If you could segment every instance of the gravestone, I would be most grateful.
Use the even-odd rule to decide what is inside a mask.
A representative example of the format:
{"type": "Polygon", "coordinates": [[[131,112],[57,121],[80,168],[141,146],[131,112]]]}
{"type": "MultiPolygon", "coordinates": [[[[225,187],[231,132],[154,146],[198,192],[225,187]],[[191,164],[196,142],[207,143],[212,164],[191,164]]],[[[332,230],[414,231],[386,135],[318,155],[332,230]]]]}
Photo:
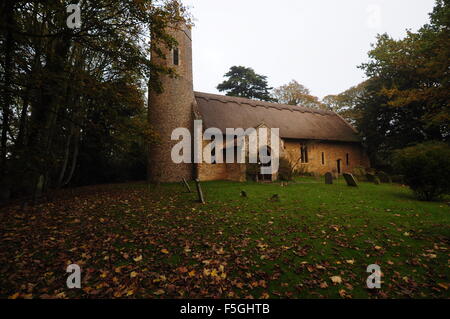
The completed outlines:
{"type": "Polygon", "coordinates": [[[333,184],[333,176],[331,172],[327,172],[325,175],[325,184],[329,185],[333,184]]]}
{"type": "Polygon", "coordinates": [[[270,200],[274,202],[279,202],[280,200],[280,196],[278,194],[274,194],[271,198],[270,200]]]}
{"type": "Polygon", "coordinates": [[[246,191],[244,190],[242,190],[241,193],[241,197],[247,198],[248,196],[246,191]]]}
{"type": "Polygon", "coordinates": [[[346,181],[347,185],[351,187],[356,187],[358,186],[356,181],[352,174],[346,173],[344,173],[343,176],[346,181]]]}
{"type": "Polygon", "coordinates": [[[185,178],[183,177],[182,179],[183,183],[187,189],[188,192],[191,193],[191,189],[185,178]]]}
{"type": "Polygon", "coordinates": [[[205,204],[206,203],[204,197],[201,187],[199,178],[195,180],[196,183],[197,191],[199,198],[199,202],[203,204],[205,204]]]}

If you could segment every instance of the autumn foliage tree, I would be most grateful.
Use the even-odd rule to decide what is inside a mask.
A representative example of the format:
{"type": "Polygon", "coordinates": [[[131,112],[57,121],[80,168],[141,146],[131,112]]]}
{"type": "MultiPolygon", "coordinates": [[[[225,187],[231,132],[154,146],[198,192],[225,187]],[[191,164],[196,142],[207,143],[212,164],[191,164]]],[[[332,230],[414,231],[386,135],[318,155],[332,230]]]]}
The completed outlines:
{"type": "Polygon", "coordinates": [[[20,196],[38,195],[50,188],[56,188],[73,183],[81,184],[140,178],[146,178],[135,173],[140,165],[145,173],[145,143],[153,136],[145,121],[145,96],[149,75],[174,72],[154,65],[150,61],[149,36],[158,36],[168,46],[175,46],[175,40],[165,32],[167,25],[186,19],[186,12],[177,0],[153,1],[148,0],[136,1],[89,0],[80,2],[82,23],[80,28],[72,29],[67,26],[67,7],[73,1],[25,1],[5,0],[0,3],[0,73],[1,110],[0,194],[3,199],[20,196]]]}
{"type": "Polygon", "coordinates": [[[420,143],[432,141],[450,142],[450,80],[448,71],[450,67],[450,47],[449,43],[450,25],[450,0],[437,0],[434,10],[430,15],[430,22],[415,32],[408,31],[405,38],[397,40],[386,34],[379,35],[369,54],[369,61],[359,67],[365,71],[368,80],[338,95],[325,97],[322,101],[357,127],[369,151],[371,161],[374,166],[392,169],[392,151],[420,143]]]}
{"type": "Polygon", "coordinates": [[[274,89],[273,91],[273,95],[276,101],[283,104],[308,107],[311,108],[321,109],[325,108],[325,104],[321,103],[318,97],[311,95],[310,90],[303,85],[294,80],[293,80],[287,84],[274,89]]]}

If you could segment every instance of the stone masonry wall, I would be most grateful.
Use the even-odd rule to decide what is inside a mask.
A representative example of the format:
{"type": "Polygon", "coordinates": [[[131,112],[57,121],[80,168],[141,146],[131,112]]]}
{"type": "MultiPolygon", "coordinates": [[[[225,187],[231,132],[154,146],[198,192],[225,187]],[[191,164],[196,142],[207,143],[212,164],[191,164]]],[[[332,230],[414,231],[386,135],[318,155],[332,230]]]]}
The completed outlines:
{"type": "Polygon", "coordinates": [[[353,168],[360,167],[369,168],[370,164],[369,160],[363,148],[357,143],[329,142],[305,141],[300,141],[284,140],[284,152],[286,156],[299,172],[310,173],[317,175],[323,175],[327,172],[338,173],[338,166],[337,161],[341,159],[341,174],[348,172],[353,173],[353,168]],[[306,145],[308,150],[308,163],[300,163],[301,149],[301,145],[306,145]],[[324,163],[322,163],[322,152],[324,156],[324,163]],[[348,164],[347,161],[347,153],[348,155],[348,164]]]}

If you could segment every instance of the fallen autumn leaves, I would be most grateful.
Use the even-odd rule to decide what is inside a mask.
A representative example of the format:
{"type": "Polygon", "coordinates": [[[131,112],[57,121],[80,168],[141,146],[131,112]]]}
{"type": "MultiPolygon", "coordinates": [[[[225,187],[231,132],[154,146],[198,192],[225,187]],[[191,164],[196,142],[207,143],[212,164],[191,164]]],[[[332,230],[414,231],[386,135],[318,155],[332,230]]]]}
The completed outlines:
{"type": "MultiPolygon", "coordinates": [[[[380,231],[373,233],[350,214],[330,213],[323,204],[299,214],[296,199],[267,204],[263,211],[256,198],[254,203],[239,199],[239,185],[218,182],[210,185],[209,202],[205,207],[199,205],[177,190],[177,185],[169,185],[151,191],[143,184],[98,186],[63,192],[54,202],[40,205],[23,212],[14,207],[2,212],[1,217],[0,296],[14,298],[279,298],[430,297],[448,297],[448,265],[441,261],[448,256],[448,244],[443,237],[436,237],[434,242],[423,241],[415,254],[399,254],[395,249],[410,244],[410,229],[400,242],[380,231]],[[366,265],[376,262],[391,270],[383,290],[375,292],[365,289],[366,265]],[[82,267],[82,290],[67,290],[65,268],[72,262],[82,267]],[[219,197],[224,188],[237,193],[235,201],[219,197]]],[[[376,230],[391,230],[390,225],[375,224],[376,230]]]]}

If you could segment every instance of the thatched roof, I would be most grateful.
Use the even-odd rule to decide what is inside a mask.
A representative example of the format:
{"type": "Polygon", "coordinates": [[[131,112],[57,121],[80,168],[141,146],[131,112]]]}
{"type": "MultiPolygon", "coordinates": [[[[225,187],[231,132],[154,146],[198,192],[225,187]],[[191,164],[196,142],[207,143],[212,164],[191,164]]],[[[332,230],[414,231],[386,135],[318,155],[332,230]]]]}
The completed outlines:
{"type": "Polygon", "coordinates": [[[195,95],[198,106],[198,111],[203,120],[205,127],[215,127],[221,129],[224,133],[227,128],[241,128],[245,129],[255,127],[261,124],[265,124],[270,128],[279,128],[281,137],[287,139],[304,139],[338,141],[347,142],[359,142],[360,140],[355,129],[337,114],[330,111],[317,110],[303,107],[278,104],[226,96],[195,92],[195,95]]]}

